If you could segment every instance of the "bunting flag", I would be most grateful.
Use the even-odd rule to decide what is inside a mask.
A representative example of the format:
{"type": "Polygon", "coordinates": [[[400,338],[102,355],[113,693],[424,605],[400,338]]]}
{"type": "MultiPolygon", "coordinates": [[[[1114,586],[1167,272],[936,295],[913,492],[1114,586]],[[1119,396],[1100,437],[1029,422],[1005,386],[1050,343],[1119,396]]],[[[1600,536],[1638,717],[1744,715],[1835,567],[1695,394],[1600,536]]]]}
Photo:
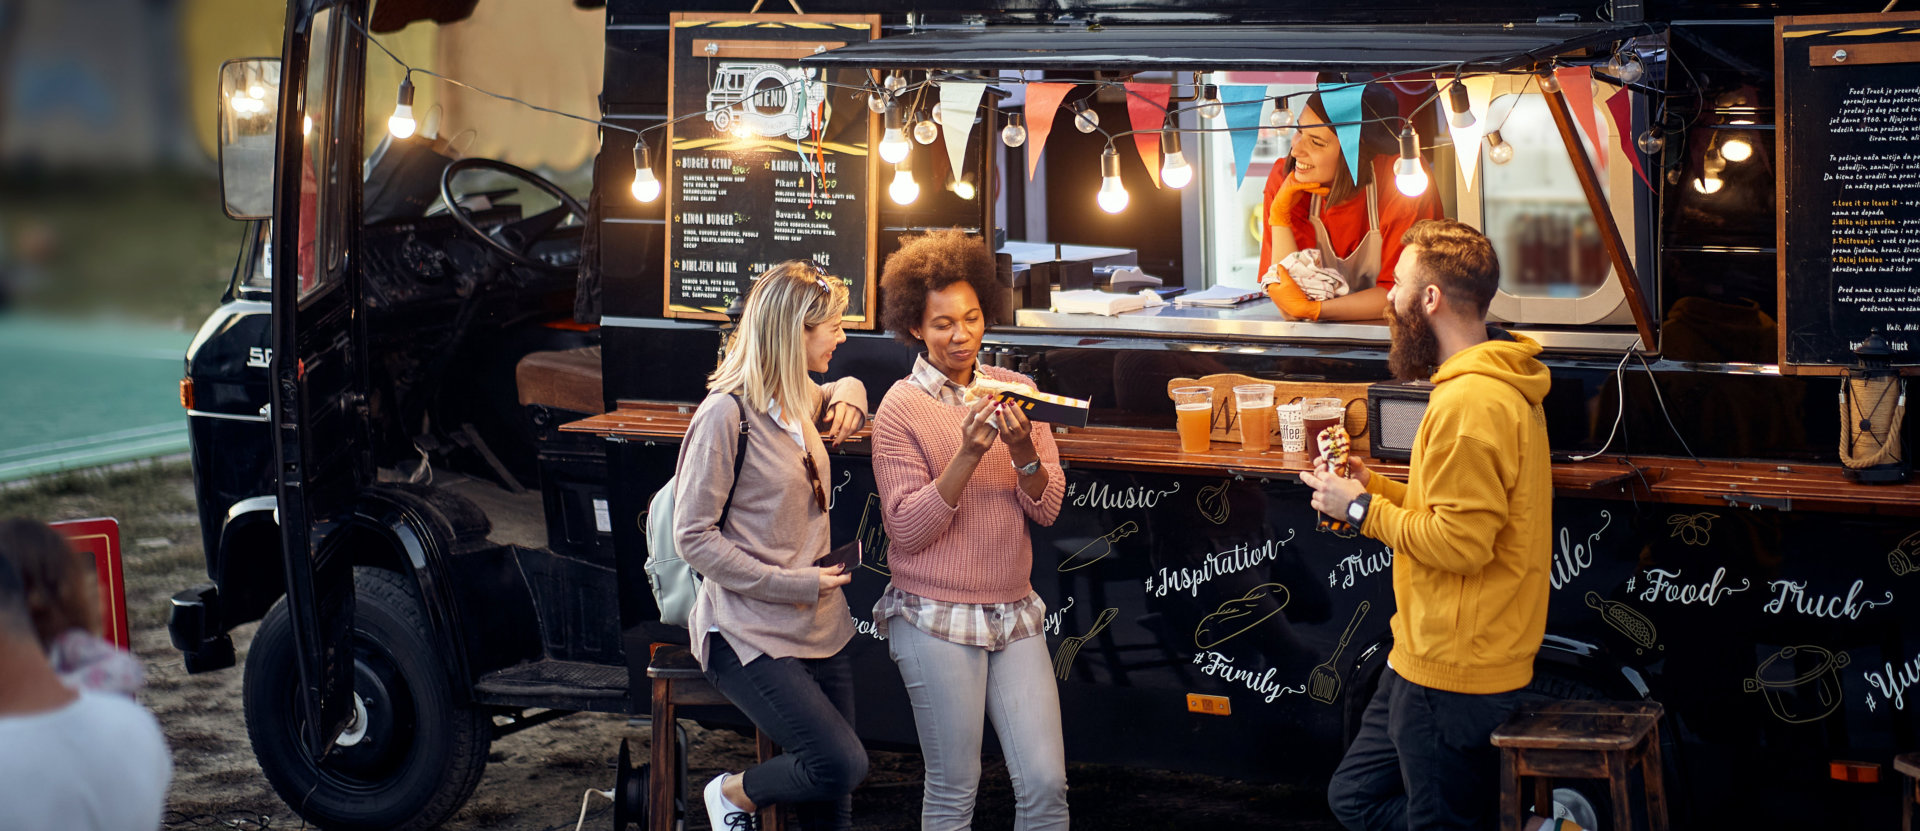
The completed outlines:
{"type": "Polygon", "coordinates": [[[1614,127],[1617,132],[1622,150],[1643,183],[1651,190],[1652,185],[1643,167],[1631,121],[1631,104],[1629,91],[1623,88],[1607,99],[1606,105],[1612,116],[1614,127]]]}
{"type": "Polygon", "coordinates": [[[954,181],[959,181],[964,169],[965,150],[973,127],[978,107],[987,85],[979,83],[945,82],[939,85],[939,105],[945,143],[954,181]]]}
{"type": "Polygon", "coordinates": [[[1320,99],[1327,110],[1326,115],[1329,123],[1340,125],[1334,128],[1342,149],[1344,159],[1354,182],[1361,181],[1358,173],[1362,111],[1362,100],[1365,87],[1360,84],[1324,83],[1320,85],[1320,99]]]}
{"type": "Polygon", "coordinates": [[[1124,84],[1127,94],[1128,111],[1134,140],[1142,161],[1156,187],[1160,187],[1160,136],[1166,120],[1166,112],[1172,86],[1164,84],[1128,82],[1124,84]]]}
{"type": "Polygon", "coordinates": [[[1287,71],[1274,73],[1274,83],[1280,84],[1304,86],[1311,86],[1315,84],[1319,74],[1312,71],[1287,71]]]}
{"type": "Polygon", "coordinates": [[[1044,145],[1049,135],[1061,102],[1074,85],[1069,83],[1040,82],[1026,84],[1025,118],[1028,137],[1028,178],[1032,180],[1044,145]]]}
{"type": "Polygon", "coordinates": [[[1236,176],[1236,189],[1242,183],[1251,163],[1264,103],[1267,97],[1265,85],[1222,85],[1217,87],[1220,98],[1234,153],[1236,176]]]}
{"type": "Polygon", "coordinates": [[[1491,95],[1494,79],[1490,76],[1475,76],[1453,81],[1447,87],[1436,90],[1444,102],[1450,91],[1450,87],[1457,84],[1466,88],[1469,99],[1469,111],[1475,116],[1475,123],[1467,128],[1454,127],[1451,122],[1451,111],[1443,111],[1453,142],[1454,155],[1468,189],[1473,189],[1481,153],[1481,142],[1488,124],[1491,95]]]}
{"type": "Polygon", "coordinates": [[[1605,152],[1601,152],[1602,138],[1598,131],[1592,89],[1593,84],[1591,68],[1586,66],[1557,67],[1554,71],[1554,77],[1559,81],[1564,99],[1584,134],[1598,166],[1603,169],[1605,152]]]}

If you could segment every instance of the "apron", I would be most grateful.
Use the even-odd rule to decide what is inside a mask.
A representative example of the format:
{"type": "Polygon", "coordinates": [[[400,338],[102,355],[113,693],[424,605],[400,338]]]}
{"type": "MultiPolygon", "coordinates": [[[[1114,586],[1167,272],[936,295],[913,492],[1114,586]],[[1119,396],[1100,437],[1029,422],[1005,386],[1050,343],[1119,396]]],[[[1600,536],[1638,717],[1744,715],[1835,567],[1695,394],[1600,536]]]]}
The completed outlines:
{"type": "Polygon", "coordinates": [[[1311,197],[1309,220],[1314,230],[1322,267],[1335,270],[1345,279],[1351,292],[1357,292],[1375,286],[1382,262],[1382,237],[1379,227],[1376,192],[1377,183],[1368,185],[1366,192],[1368,220],[1368,229],[1347,257],[1338,257],[1332,248],[1331,239],[1321,219],[1323,197],[1318,195],[1311,197]]]}

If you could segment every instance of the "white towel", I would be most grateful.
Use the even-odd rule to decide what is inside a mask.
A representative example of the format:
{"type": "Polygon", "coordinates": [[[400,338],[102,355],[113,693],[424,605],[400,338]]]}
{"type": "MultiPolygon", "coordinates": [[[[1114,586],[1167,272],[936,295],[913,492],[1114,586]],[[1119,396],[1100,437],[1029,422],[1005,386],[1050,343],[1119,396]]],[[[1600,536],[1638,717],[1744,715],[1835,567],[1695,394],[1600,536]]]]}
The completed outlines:
{"type": "Polygon", "coordinates": [[[1334,269],[1322,267],[1318,249],[1302,249],[1288,255],[1273,266],[1261,279],[1262,284],[1276,282],[1278,270],[1284,268],[1306,296],[1315,301],[1322,301],[1350,293],[1351,288],[1342,275],[1334,269]]]}

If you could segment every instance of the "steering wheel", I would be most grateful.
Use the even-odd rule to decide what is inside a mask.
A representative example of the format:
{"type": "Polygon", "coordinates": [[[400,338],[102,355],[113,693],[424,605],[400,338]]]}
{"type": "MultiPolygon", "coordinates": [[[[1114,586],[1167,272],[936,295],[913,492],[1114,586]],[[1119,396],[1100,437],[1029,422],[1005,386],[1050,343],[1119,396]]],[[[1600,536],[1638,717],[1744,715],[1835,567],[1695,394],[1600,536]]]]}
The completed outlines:
{"type": "Polygon", "coordinates": [[[569,214],[584,224],[587,220],[587,210],[580,202],[557,185],[535,173],[501,161],[476,157],[456,160],[446,166],[440,178],[439,193],[453,219],[467,233],[514,264],[551,273],[572,274],[578,267],[551,264],[532,255],[535,245],[549,236],[569,214]],[[503,226],[490,233],[480,228],[452,190],[451,183],[458,174],[469,170],[492,170],[520,180],[555,198],[560,204],[554,208],[503,226]]]}

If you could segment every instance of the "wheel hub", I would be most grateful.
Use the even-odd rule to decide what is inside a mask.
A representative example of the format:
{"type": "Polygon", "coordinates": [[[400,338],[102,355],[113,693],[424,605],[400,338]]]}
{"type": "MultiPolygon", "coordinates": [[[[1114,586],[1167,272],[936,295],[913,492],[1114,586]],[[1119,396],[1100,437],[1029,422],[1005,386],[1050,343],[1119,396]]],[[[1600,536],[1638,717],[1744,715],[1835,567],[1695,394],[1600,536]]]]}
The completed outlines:
{"type": "Polygon", "coordinates": [[[365,701],[359,693],[355,692],[353,698],[353,707],[350,719],[345,730],[336,740],[336,744],[343,747],[350,747],[359,744],[367,735],[369,723],[368,715],[365,705],[365,701]]]}

